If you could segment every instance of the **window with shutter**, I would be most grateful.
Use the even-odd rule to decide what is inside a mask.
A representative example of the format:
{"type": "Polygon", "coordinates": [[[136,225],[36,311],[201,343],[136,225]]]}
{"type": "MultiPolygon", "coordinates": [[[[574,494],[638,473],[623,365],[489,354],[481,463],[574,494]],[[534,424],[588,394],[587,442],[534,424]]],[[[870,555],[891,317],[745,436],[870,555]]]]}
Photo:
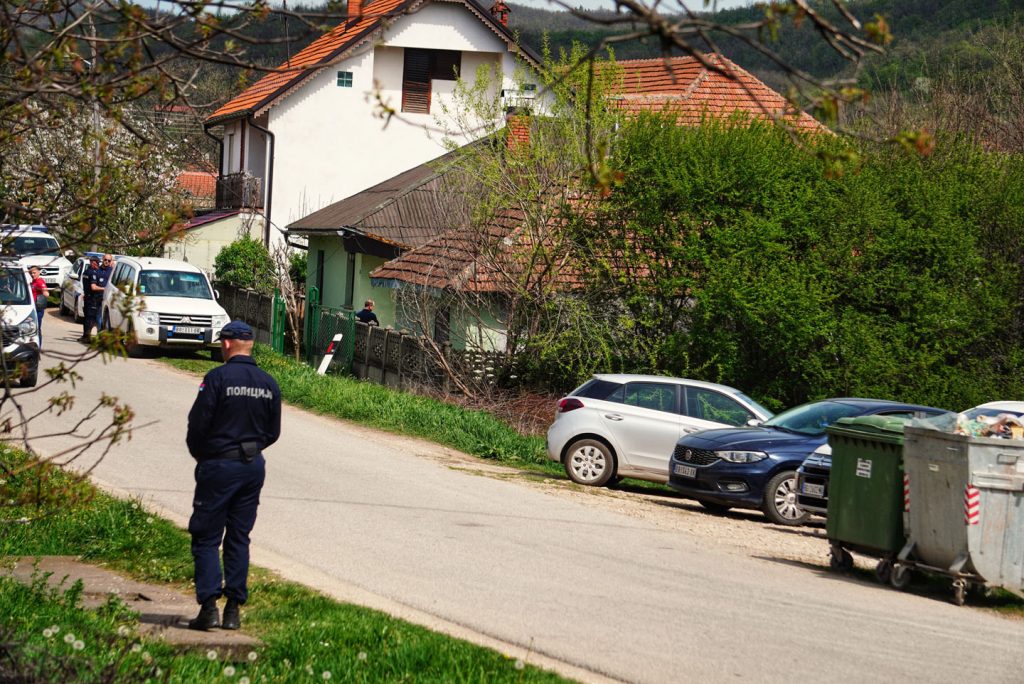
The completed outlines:
{"type": "Polygon", "coordinates": [[[431,102],[431,80],[457,80],[461,65],[461,55],[459,51],[406,48],[404,52],[404,60],[402,98],[402,111],[413,113],[429,113],[431,102]]]}

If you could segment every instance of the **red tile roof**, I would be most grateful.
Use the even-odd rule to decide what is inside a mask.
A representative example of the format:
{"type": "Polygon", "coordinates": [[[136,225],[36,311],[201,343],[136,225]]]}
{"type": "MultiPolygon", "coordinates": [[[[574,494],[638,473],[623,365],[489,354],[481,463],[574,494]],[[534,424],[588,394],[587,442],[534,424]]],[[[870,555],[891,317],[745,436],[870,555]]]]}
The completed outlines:
{"type": "Polygon", "coordinates": [[[180,173],[175,180],[175,186],[193,197],[207,199],[215,198],[217,174],[213,172],[194,170],[187,170],[180,173]]]}
{"type": "Polygon", "coordinates": [[[785,98],[728,59],[716,54],[708,54],[707,60],[732,74],[732,78],[709,69],[692,57],[676,57],[668,59],[622,60],[615,64],[621,72],[618,82],[611,86],[614,105],[628,113],[637,114],[644,111],[665,111],[675,114],[680,125],[698,125],[706,118],[726,118],[737,115],[763,120],[780,117],[799,129],[809,131],[827,131],[825,127],[805,112],[795,110],[785,98]]]}
{"type": "MultiPolygon", "coordinates": [[[[254,114],[280,97],[286,95],[331,61],[366,40],[387,22],[432,0],[373,0],[363,3],[360,15],[352,17],[319,38],[296,55],[224,105],[206,119],[207,126],[242,115],[254,114]]],[[[514,49],[536,64],[540,59],[532,50],[517,45],[515,37],[475,0],[442,0],[462,3],[514,49]]]]}
{"type": "Polygon", "coordinates": [[[319,38],[295,55],[292,59],[268,74],[224,105],[206,120],[207,125],[242,113],[251,113],[265,105],[304,78],[311,67],[322,66],[341,52],[350,47],[379,27],[383,19],[399,15],[418,0],[374,0],[364,4],[361,15],[347,20],[319,38]]]}

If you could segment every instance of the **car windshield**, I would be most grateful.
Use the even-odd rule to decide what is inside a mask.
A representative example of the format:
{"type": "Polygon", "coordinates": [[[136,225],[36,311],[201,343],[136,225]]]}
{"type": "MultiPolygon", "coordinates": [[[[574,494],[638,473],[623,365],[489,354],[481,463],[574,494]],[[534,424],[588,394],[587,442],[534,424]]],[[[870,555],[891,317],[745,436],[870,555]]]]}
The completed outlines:
{"type": "Polygon", "coordinates": [[[772,427],[795,433],[812,436],[820,436],[824,434],[826,428],[840,418],[861,415],[864,411],[862,406],[848,404],[832,401],[822,401],[802,405],[786,411],[775,416],[762,425],[772,427]]]}
{"type": "Polygon", "coordinates": [[[60,256],[60,251],[58,242],[52,237],[49,236],[24,235],[14,237],[11,244],[8,249],[17,255],[22,256],[38,255],[53,256],[60,256]]]}
{"type": "Polygon", "coordinates": [[[23,305],[32,303],[30,297],[28,285],[23,271],[12,269],[0,269],[0,304],[5,305],[23,305]]]}
{"type": "Polygon", "coordinates": [[[183,297],[201,299],[213,299],[209,286],[204,276],[200,273],[163,270],[148,270],[142,272],[139,278],[139,292],[149,297],[183,297]]]}

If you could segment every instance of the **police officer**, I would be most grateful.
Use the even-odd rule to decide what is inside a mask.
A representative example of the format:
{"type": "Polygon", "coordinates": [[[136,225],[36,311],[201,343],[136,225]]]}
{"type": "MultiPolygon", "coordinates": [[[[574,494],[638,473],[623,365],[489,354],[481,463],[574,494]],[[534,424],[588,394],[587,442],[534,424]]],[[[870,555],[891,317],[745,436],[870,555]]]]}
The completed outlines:
{"type": "Polygon", "coordinates": [[[281,401],[279,386],[271,376],[257,367],[252,358],[253,329],[243,321],[233,320],[220,331],[221,349],[225,363],[206,374],[188,418],[187,444],[191,455],[196,459],[195,476],[196,486],[189,528],[194,565],[197,601],[201,606],[198,616],[189,622],[190,629],[205,630],[220,626],[226,629],[240,628],[240,606],[247,601],[247,577],[249,561],[249,535],[255,523],[260,493],[265,477],[265,462],[261,451],[276,441],[280,435],[281,401]],[[222,620],[218,614],[217,601],[222,594],[227,597],[222,620]],[[220,546],[223,539],[223,579],[220,562],[220,546]]]}
{"type": "Polygon", "coordinates": [[[83,273],[82,279],[84,302],[83,334],[79,341],[86,343],[91,342],[91,333],[93,328],[99,328],[103,297],[103,293],[113,271],[113,257],[109,254],[104,254],[102,260],[96,255],[90,255],[90,264],[83,273]]]}

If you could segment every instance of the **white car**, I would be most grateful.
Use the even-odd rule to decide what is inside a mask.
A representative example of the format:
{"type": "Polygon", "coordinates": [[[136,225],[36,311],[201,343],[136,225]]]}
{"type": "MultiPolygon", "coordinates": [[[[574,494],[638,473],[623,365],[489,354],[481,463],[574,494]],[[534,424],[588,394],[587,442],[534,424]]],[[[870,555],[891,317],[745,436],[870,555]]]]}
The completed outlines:
{"type": "Polygon", "coordinates": [[[0,361],[0,381],[17,381],[21,387],[34,387],[37,382],[40,348],[40,342],[37,310],[31,292],[31,280],[26,269],[15,260],[0,262],[0,322],[2,326],[2,357],[0,361]]]}
{"type": "Polygon", "coordinates": [[[219,331],[230,319],[228,313],[216,302],[216,294],[205,272],[186,262],[156,257],[120,257],[103,295],[102,318],[106,330],[116,329],[129,333],[133,340],[128,349],[130,356],[140,355],[145,348],[212,349],[215,360],[220,358],[219,331]]]}
{"type": "MultiPolygon", "coordinates": [[[[64,278],[61,287],[59,306],[60,314],[73,317],[74,322],[81,323],[84,317],[84,302],[82,276],[89,265],[90,257],[94,255],[100,260],[104,254],[97,252],[86,252],[85,256],[77,258],[64,278]]],[[[123,257],[119,255],[114,255],[115,262],[123,257]]]]}
{"type": "Polygon", "coordinates": [[[63,254],[57,239],[49,233],[47,227],[40,225],[5,225],[0,228],[0,242],[5,253],[12,255],[27,269],[36,266],[40,268],[40,275],[50,290],[58,290],[71,267],[71,263],[63,254]]]}
{"type": "Polygon", "coordinates": [[[667,482],[669,460],[678,439],[684,435],[706,429],[754,425],[770,418],[774,414],[738,390],[721,384],[660,376],[621,374],[597,375],[558,402],[555,420],[547,432],[547,451],[550,459],[563,464],[570,479],[582,485],[603,486],[625,476],[662,483],[667,482]]]}

